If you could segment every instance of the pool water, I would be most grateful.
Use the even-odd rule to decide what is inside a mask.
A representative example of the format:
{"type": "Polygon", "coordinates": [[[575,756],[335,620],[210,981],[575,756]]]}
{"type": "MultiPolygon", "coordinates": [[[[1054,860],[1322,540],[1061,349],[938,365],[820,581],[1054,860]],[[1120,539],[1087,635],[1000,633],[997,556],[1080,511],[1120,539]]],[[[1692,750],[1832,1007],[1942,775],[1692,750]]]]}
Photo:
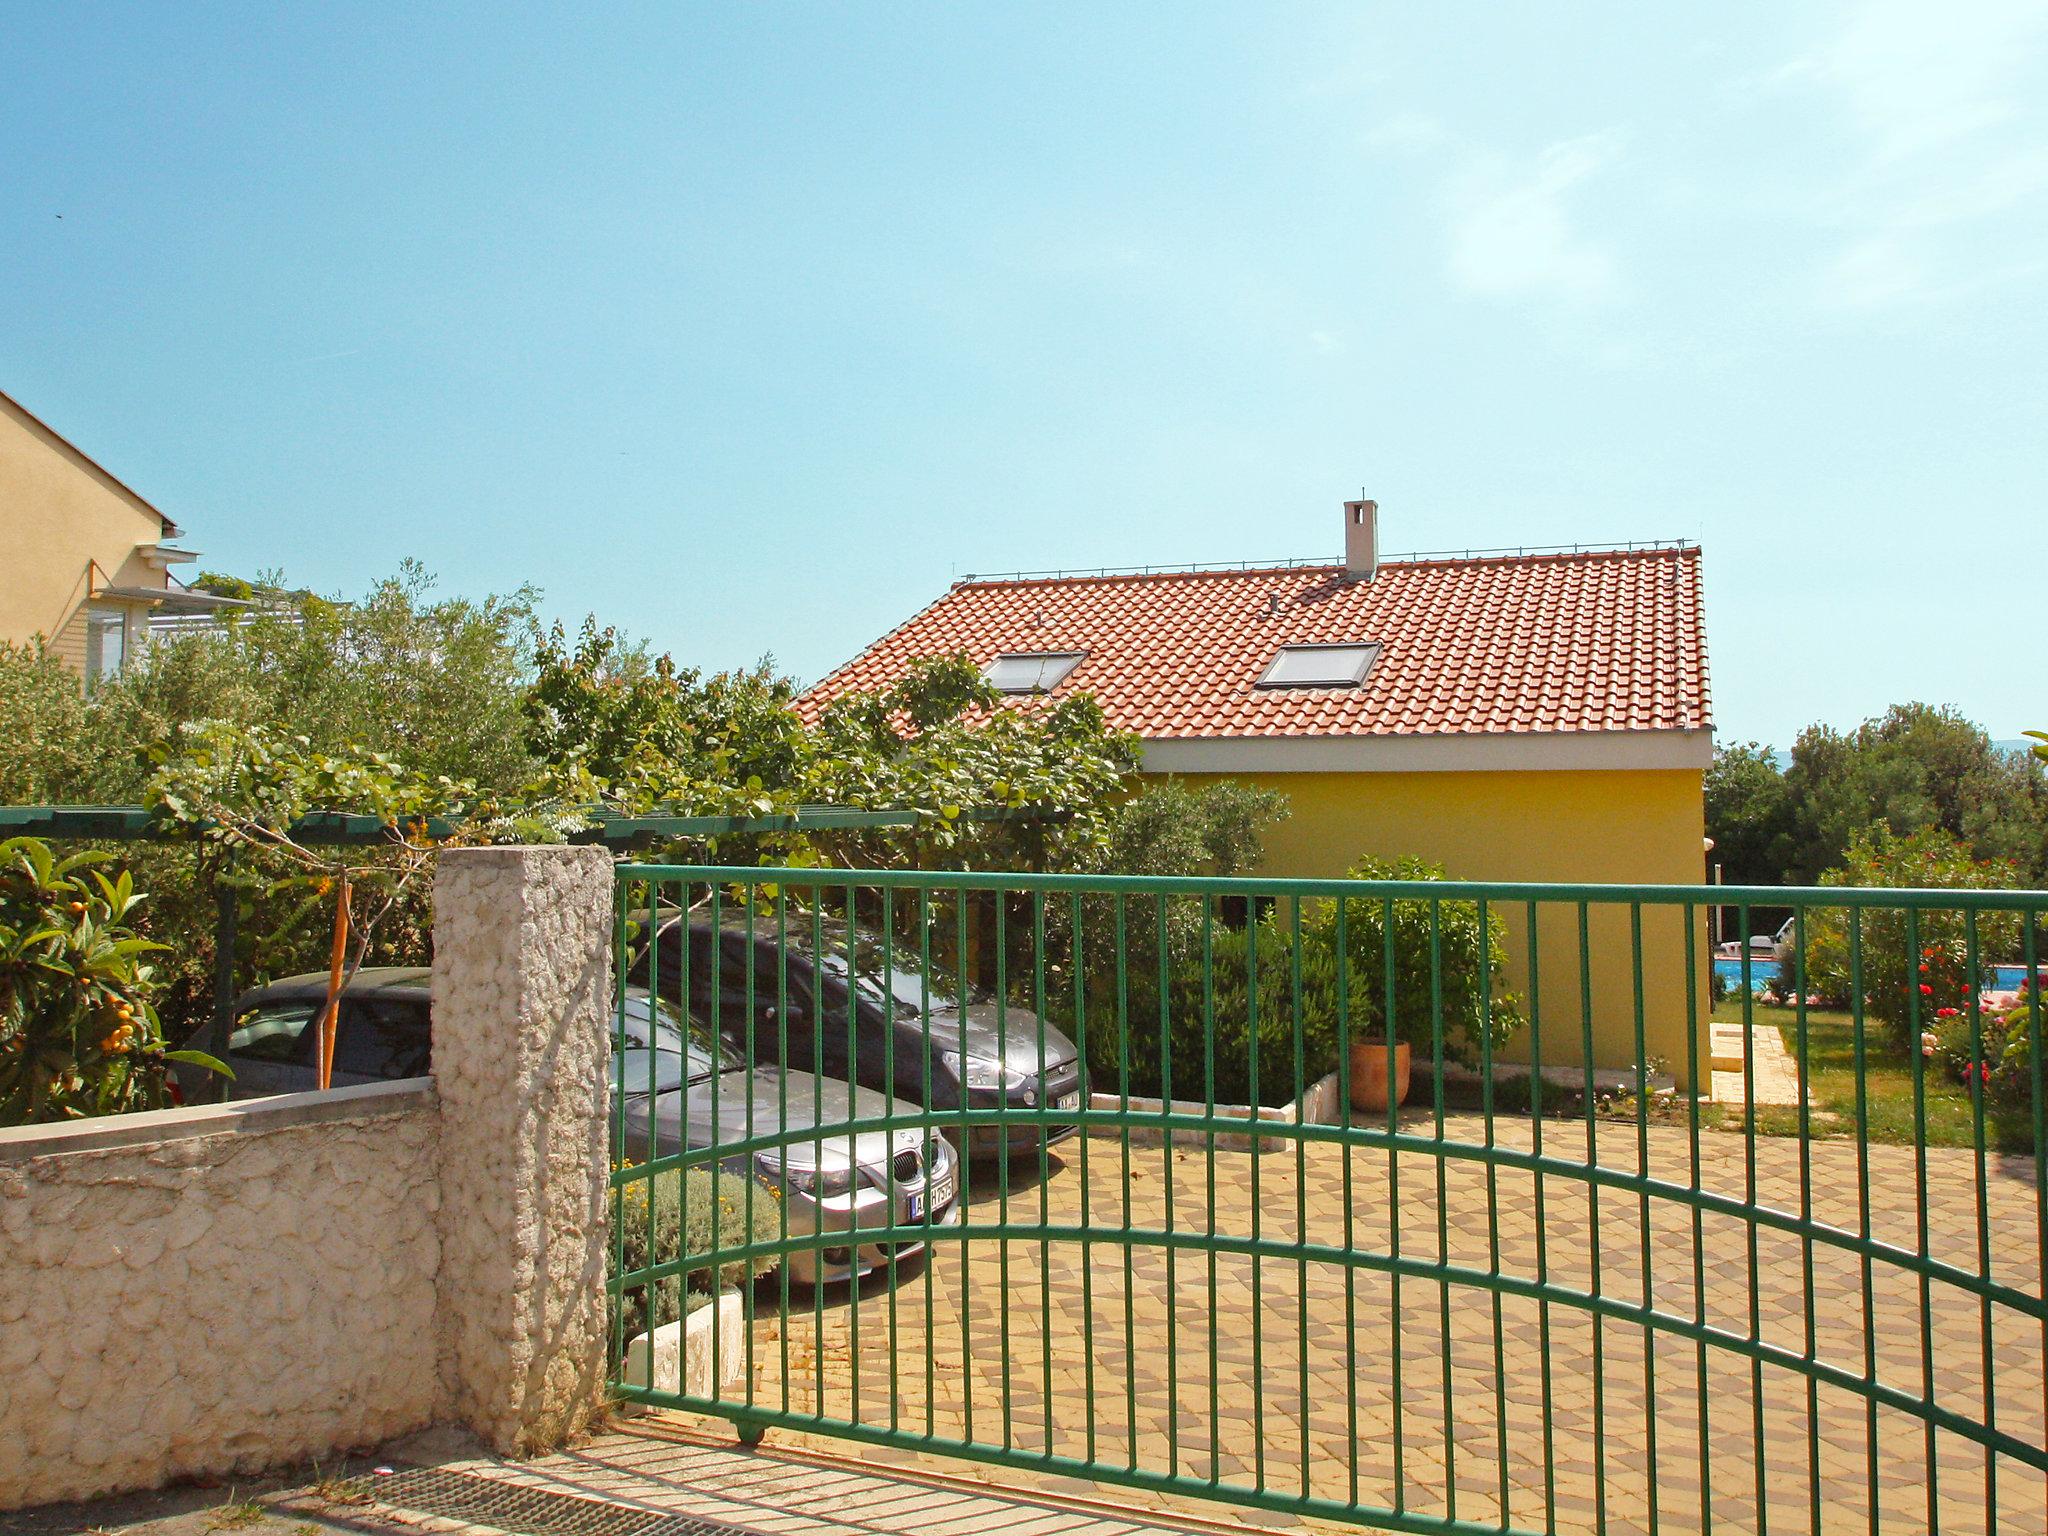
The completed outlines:
{"type": "MultiPolygon", "coordinates": [[[[2024,964],[1995,964],[1983,968],[1985,991],[2012,991],[2018,988],[2027,974],[2024,964]]],[[[1774,957],[1756,957],[1750,963],[1750,985],[1753,991],[1775,989],[1778,967],[1774,957]]],[[[1743,961],[1739,958],[1716,957],[1713,962],[1716,974],[1726,990],[1732,993],[1740,990],[1743,984],[1743,961]]]]}
{"type": "MultiPolygon", "coordinates": [[[[1727,991],[1737,993],[1743,986],[1743,961],[1739,958],[1716,957],[1713,963],[1716,975],[1727,991]]],[[[1752,990],[1761,991],[1774,988],[1778,969],[1775,959],[1770,957],[1759,957],[1751,960],[1749,983],[1752,990]]]]}

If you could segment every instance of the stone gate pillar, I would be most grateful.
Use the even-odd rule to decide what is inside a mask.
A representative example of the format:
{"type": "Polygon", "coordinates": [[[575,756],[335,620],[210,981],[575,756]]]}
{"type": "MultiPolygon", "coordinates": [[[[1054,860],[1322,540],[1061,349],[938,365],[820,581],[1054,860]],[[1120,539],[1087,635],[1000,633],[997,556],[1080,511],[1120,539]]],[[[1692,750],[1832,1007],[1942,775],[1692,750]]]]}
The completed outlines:
{"type": "Polygon", "coordinates": [[[441,1108],[441,1258],[438,1313],[441,1367],[448,1412],[502,1454],[525,1454],[551,1447],[582,1428],[601,1407],[605,1382],[608,1100],[613,894],[612,859],[601,847],[452,848],[439,854],[434,890],[433,1065],[441,1108]]]}

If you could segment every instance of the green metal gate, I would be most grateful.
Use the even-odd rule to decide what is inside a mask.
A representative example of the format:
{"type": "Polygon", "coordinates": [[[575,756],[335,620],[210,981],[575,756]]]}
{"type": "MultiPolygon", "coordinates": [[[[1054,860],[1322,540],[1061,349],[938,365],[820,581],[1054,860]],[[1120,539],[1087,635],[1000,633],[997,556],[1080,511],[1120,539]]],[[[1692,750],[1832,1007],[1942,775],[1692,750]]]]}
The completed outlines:
{"type": "Polygon", "coordinates": [[[2048,894],[1240,880],[621,866],[614,1147],[613,1382],[620,1397],[727,1418],[750,1440],[772,1427],[1368,1526],[1415,1531],[2041,1531],[2048,1528],[2048,1235],[2039,936],[2048,894]],[[691,1364],[658,1346],[718,1290],[742,1315],[691,1364]],[[1361,1107],[1407,1068],[1407,1106],[1361,1107]],[[1791,914],[1773,940],[1753,939],[1762,908],[1791,914]]]}

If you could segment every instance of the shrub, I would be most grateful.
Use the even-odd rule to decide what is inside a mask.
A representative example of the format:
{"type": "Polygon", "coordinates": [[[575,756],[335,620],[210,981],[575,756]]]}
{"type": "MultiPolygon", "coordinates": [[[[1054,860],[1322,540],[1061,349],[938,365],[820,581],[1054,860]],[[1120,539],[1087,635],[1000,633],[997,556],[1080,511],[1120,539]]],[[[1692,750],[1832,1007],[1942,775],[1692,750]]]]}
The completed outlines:
{"type": "MultiPolygon", "coordinates": [[[[1243,928],[1216,927],[1211,932],[1209,981],[1205,985],[1200,948],[1169,977],[1172,1082],[1164,1082],[1165,1055],[1157,1049],[1156,1012],[1144,1042],[1133,1040],[1134,1091],[1188,1099],[1206,1098],[1213,1080],[1214,1102],[1284,1105],[1334,1066],[1336,1051],[1335,965],[1333,952],[1303,934],[1298,998],[1290,932],[1273,914],[1243,928]],[[1257,1049],[1252,1048],[1251,955],[1257,949],[1257,1049]]],[[[1114,1073],[1114,1031],[1104,1030],[1110,1065],[1114,1073]]],[[[1097,1080],[1099,1091],[1114,1089],[1113,1077],[1097,1080]]],[[[1100,1063],[1105,1052],[1091,1048],[1091,1058],[1100,1063]]]]}
{"type": "MultiPolygon", "coordinates": [[[[1110,931],[1107,922],[1091,922],[1085,1044],[1094,1091],[1117,1092],[1126,1080],[1133,1095],[1203,1098],[1213,1089],[1215,1102],[1280,1105],[1335,1067],[1339,1041],[1337,903],[1308,901],[1300,907],[1298,956],[1293,905],[1278,904],[1241,928],[1214,919],[1204,933],[1199,904],[1185,899],[1169,905],[1166,944],[1167,984],[1163,1006],[1160,995],[1156,908],[1140,902],[1126,923],[1127,955],[1120,991],[1113,959],[1097,952],[1093,939],[1110,931]],[[1256,1047],[1253,1040],[1252,958],[1256,950],[1256,1047]]],[[[1505,923],[1492,914],[1483,935],[1475,902],[1402,898],[1392,902],[1396,1036],[1427,1056],[1433,1049],[1437,1014],[1431,980],[1433,904],[1446,1059],[1476,1065],[1485,1020],[1497,1046],[1523,1023],[1519,1001],[1503,983],[1505,923]]],[[[1345,968],[1349,1038],[1356,1043],[1386,1029],[1385,901],[1362,895],[1345,902],[1345,968]]],[[[1410,858],[1389,863],[1365,858],[1350,873],[1359,880],[1438,880],[1442,869],[1410,858]]],[[[1071,1027],[1074,1011],[1056,996],[1059,1021],[1071,1027]]]]}
{"type": "Polygon", "coordinates": [[[1930,1024],[1936,1039],[1931,1051],[1937,1063],[1955,1081],[1969,1088],[1980,1084],[1986,1101],[2002,1107],[2028,1107],[2032,1104],[2034,1010],[2024,989],[2017,1004],[1998,1009],[1984,1009],[1974,1031],[1967,1008],[1941,1007],[1930,1024]]]}
{"type": "MultiPolygon", "coordinates": [[[[1351,1038],[1387,1037],[1388,924],[1390,920],[1394,1010],[1391,1035],[1419,1052],[1433,1052],[1440,1007],[1445,1057],[1472,1067],[1480,1061],[1483,1037],[1490,1032],[1493,1046],[1501,1045],[1522,1026],[1520,1000],[1504,985],[1505,921],[1492,911],[1482,929],[1477,901],[1407,897],[1388,902],[1378,898],[1347,901],[1346,914],[1351,1038]]],[[[1389,861],[1366,856],[1353,866],[1348,876],[1361,881],[1431,882],[1446,879],[1443,867],[1411,856],[1389,861]]],[[[1336,944],[1336,903],[1312,904],[1307,923],[1334,955],[1336,944]]]]}
{"type": "Polygon", "coordinates": [[[0,698],[7,700],[8,729],[0,735],[0,804],[37,804],[72,798],[88,765],[101,750],[88,725],[87,702],[78,677],[38,639],[23,647],[0,641],[0,698]]]}
{"type": "Polygon", "coordinates": [[[178,1059],[226,1070],[198,1052],[165,1052],[154,1001],[155,977],[141,955],[162,947],[136,935],[126,922],[142,900],[126,870],[110,879],[96,867],[109,856],[88,850],[59,861],[41,839],[15,838],[0,844],[0,1125],[30,1124],[161,1107],[166,1101],[166,1063],[178,1059]]]}
{"type": "MultiPolygon", "coordinates": [[[[777,1194],[752,1180],[720,1170],[691,1168],[624,1185],[613,1211],[623,1236],[625,1274],[686,1256],[711,1254],[774,1240],[780,1235],[777,1194]],[[753,1221],[750,1229],[747,1219],[750,1188],[753,1221]],[[651,1247],[648,1201],[653,1200],[651,1247]],[[716,1213],[716,1245],[714,1249],[714,1209],[716,1213]]],[[[743,1285],[777,1267],[773,1257],[731,1260],[713,1268],[695,1269],[629,1290],[623,1295],[625,1338],[677,1320],[698,1303],[685,1299],[743,1285]],[[654,1292],[650,1322],[649,1291],[654,1292]]]]}
{"type": "MultiPolygon", "coordinates": [[[[1942,1009],[1964,1010],[1970,1003],[1968,965],[1970,923],[1962,911],[1920,908],[1910,928],[1903,908],[1863,908],[1860,916],[1862,1005],[1884,1025],[1885,1039],[1895,1055],[1904,1058],[1919,1047],[1913,1024],[1933,1029],[1942,1009]]],[[[2018,884],[2018,869],[2003,860],[1976,860],[1956,837],[1936,828],[1901,838],[1882,825],[1852,839],[1845,865],[1820,877],[1824,886],[1888,888],[2003,889],[2018,884]]],[[[1848,910],[1816,907],[1806,917],[1808,989],[1826,997],[1856,1001],[1848,910]]],[[[1975,925],[1978,958],[1982,967],[2019,948],[2022,919],[2017,912],[1977,913],[1975,925]]]]}

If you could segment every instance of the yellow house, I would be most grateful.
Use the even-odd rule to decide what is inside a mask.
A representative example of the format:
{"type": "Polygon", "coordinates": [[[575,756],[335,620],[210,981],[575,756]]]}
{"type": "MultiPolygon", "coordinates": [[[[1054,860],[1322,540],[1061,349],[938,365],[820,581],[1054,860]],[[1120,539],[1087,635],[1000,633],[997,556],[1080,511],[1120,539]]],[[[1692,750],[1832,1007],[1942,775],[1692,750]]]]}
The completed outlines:
{"type": "MultiPolygon", "coordinates": [[[[967,650],[1000,688],[1017,693],[1093,692],[1113,724],[1144,739],[1143,771],[1199,782],[1226,777],[1284,791],[1292,814],[1268,839],[1265,875],[1336,878],[1363,855],[1424,857],[1462,880],[1698,886],[1704,878],[1703,775],[1713,751],[1698,547],[1677,544],[1379,560],[1376,504],[1345,503],[1345,560],[1324,564],[967,579],[808,692],[805,704],[887,684],[917,658],[967,650]]],[[[1590,1012],[1596,1068],[1634,1065],[1636,954],[1626,905],[1589,910],[1590,1004],[1582,980],[1577,906],[1550,902],[1538,909],[1537,951],[1544,1064],[1581,1064],[1582,1024],[1590,1012]]],[[[1707,1058],[1704,925],[1685,926],[1680,908],[1643,909],[1644,1050],[1688,1079],[1687,949],[1694,965],[1695,1071],[1707,1058]]],[[[1526,909],[1508,912],[1512,981],[1528,992],[1526,909]]]]}
{"type": "Polygon", "coordinates": [[[181,532],[168,517],[10,397],[0,392],[0,542],[9,570],[0,587],[0,640],[25,645],[40,637],[89,683],[116,671],[166,625],[193,621],[238,603],[183,589],[170,574],[170,567],[197,557],[168,543],[181,532]]]}

